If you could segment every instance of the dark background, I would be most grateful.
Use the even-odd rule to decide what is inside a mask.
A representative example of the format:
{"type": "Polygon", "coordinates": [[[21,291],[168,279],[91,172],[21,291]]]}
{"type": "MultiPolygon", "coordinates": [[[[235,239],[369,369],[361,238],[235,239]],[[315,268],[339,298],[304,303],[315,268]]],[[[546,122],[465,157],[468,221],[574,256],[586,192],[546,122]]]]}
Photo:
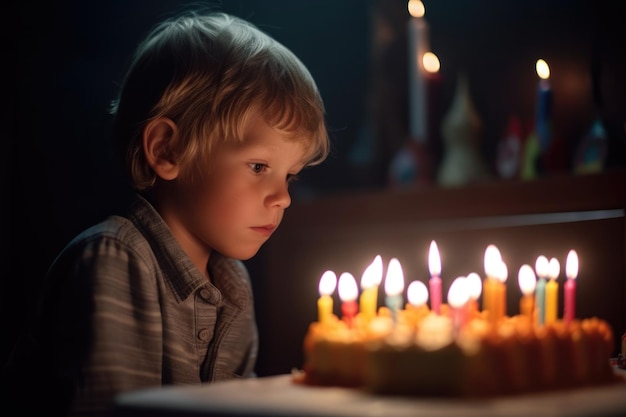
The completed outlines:
{"type": "MultiPolygon", "coordinates": [[[[117,0],[109,1],[22,2],[10,9],[11,35],[5,39],[8,47],[2,60],[9,70],[3,79],[5,99],[0,152],[0,237],[3,249],[0,261],[0,296],[3,358],[25,315],[33,305],[34,295],[49,264],[71,238],[86,227],[123,208],[129,193],[113,164],[108,142],[110,119],[107,111],[134,47],[155,23],[193,4],[214,4],[216,8],[248,19],[293,50],[310,69],[324,97],[334,150],[323,166],[304,172],[294,190],[294,201],[386,187],[386,166],[390,156],[405,140],[407,121],[406,0],[318,0],[314,1],[230,0],[207,2],[117,0]],[[363,138],[370,138],[374,152],[373,160],[360,166],[349,155],[363,138]],[[376,110],[383,108],[394,117],[387,122],[398,130],[370,132],[371,121],[387,117],[376,110]],[[377,95],[375,86],[384,83],[395,93],[394,99],[377,95]],[[387,34],[388,44],[382,55],[377,47],[381,33],[387,34]]],[[[571,171],[574,151],[596,116],[601,117],[607,130],[610,148],[606,166],[625,166],[626,72],[624,21],[624,3],[611,1],[537,0],[514,2],[491,0],[424,0],[430,29],[431,49],[441,58],[441,83],[435,114],[442,115],[450,106],[458,73],[468,74],[472,98],[483,123],[480,148],[486,164],[492,169],[496,143],[504,133],[509,115],[516,115],[529,127],[534,116],[537,79],[534,67],[537,58],[543,57],[551,66],[554,95],[554,132],[563,145],[561,161],[554,171],[571,171]]],[[[437,131],[433,137],[436,161],[443,150],[437,131]]],[[[248,262],[254,276],[257,259],[248,262]]]]}

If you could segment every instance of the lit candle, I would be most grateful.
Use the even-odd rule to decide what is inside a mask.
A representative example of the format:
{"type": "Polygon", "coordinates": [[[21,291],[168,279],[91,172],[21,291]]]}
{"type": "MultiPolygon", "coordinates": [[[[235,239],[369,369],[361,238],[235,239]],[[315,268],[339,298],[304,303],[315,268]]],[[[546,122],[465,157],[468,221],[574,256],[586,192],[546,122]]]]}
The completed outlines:
{"type": "Polygon", "coordinates": [[[351,328],[353,320],[358,310],[358,305],[356,301],[358,294],[358,289],[356,281],[352,274],[345,272],[339,276],[338,289],[339,297],[342,302],[341,306],[342,318],[351,328]]]}
{"type": "Polygon", "coordinates": [[[333,314],[333,300],[331,295],[335,290],[337,283],[337,279],[336,274],[332,271],[329,270],[324,272],[319,283],[319,290],[320,296],[318,300],[318,321],[321,323],[327,323],[333,314]]]}
{"type": "Polygon", "coordinates": [[[560,272],[560,264],[556,258],[551,258],[548,267],[548,277],[549,279],[546,284],[545,291],[545,324],[553,323],[557,319],[558,301],[558,286],[557,279],[560,272]]]}
{"type": "Polygon", "coordinates": [[[441,273],[441,261],[440,256],[436,242],[433,240],[430,245],[429,254],[429,271],[431,276],[429,282],[431,305],[431,310],[437,314],[440,314],[441,310],[442,295],[442,284],[440,275],[441,273]]]}
{"type": "Polygon", "coordinates": [[[494,306],[495,316],[492,322],[496,323],[505,317],[507,312],[506,297],[506,281],[508,277],[508,269],[505,263],[501,260],[498,264],[496,271],[495,294],[494,298],[495,300],[495,308],[494,306]]]}
{"type": "Polygon", "coordinates": [[[423,2],[418,0],[408,0],[408,11],[411,16],[408,27],[409,57],[409,113],[410,133],[412,138],[421,143],[425,143],[427,136],[427,87],[425,70],[423,66],[423,56],[430,49],[428,40],[429,32],[428,24],[424,18],[425,12],[425,8],[423,2]]]}
{"type": "Polygon", "coordinates": [[[439,101],[441,96],[441,91],[442,79],[440,71],[441,65],[438,56],[430,51],[423,54],[422,63],[426,74],[427,94],[427,116],[426,131],[427,137],[425,140],[430,144],[437,143],[439,130],[437,127],[440,123],[439,101]]]}
{"type": "MultiPolygon", "coordinates": [[[[429,311],[427,303],[429,294],[426,285],[420,281],[416,280],[411,282],[407,288],[407,295],[408,303],[406,310],[415,317],[422,317],[428,314],[429,311]]],[[[417,322],[418,319],[414,320],[417,322]]]]}
{"type": "Polygon", "coordinates": [[[481,294],[482,290],[482,282],[479,274],[475,272],[472,272],[467,275],[466,279],[468,290],[469,295],[468,308],[468,313],[470,312],[473,314],[478,313],[479,310],[477,301],[481,294]]]}
{"type": "Polygon", "coordinates": [[[536,133],[540,149],[543,154],[549,147],[551,139],[551,115],[552,93],[549,81],[550,74],[550,70],[546,61],[542,59],[538,59],[536,63],[536,71],[540,79],[537,92],[536,127],[536,133]]]}
{"type": "Polygon", "coordinates": [[[575,317],[575,299],[576,285],[575,281],[578,275],[579,261],[576,251],[570,249],[566,261],[566,273],[567,279],[564,285],[564,321],[569,324],[575,317]]]}
{"type": "Polygon", "coordinates": [[[412,307],[419,308],[425,305],[428,299],[428,290],[426,286],[423,282],[415,280],[410,283],[407,289],[407,296],[409,303],[412,307]]]}
{"type": "Polygon", "coordinates": [[[495,310],[497,307],[496,296],[497,298],[498,272],[499,264],[502,262],[500,253],[498,249],[495,245],[491,244],[485,249],[484,262],[486,277],[483,284],[483,311],[486,312],[489,319],[492,323],[495,322],[497,312],[495,310]]]}
{"type": "Polygon", "coordinates": [[[457,336],[459,332],[464,325],[467,319],[467,304],[469,300],[469,290],[466,279],[465,277],[457,277],[452,283],[449,289],[447,297],[448,304],[452,311],[454,332],[457,336]]]}
{"type": "Polygon", "coordinates": [[[401,264],[397,258],[392,258],[389,263],[385,279],[385,283],[386,305],[392,313],[393,318],[395,323],[397,316],[397,311],[401,306],[403,301],[402,298],[402,293],[404,289],[404,278],[401,264]]]}
{"type": "Polygon", "coordinates": [[[518,280],[519,286],[523,295],[520,300],[520,314],[529,318],[531,322],[533,321],[534,303],[534,294],[537,280],[534,271],[530,265],[525,264],[520,267],[518,274],[518,280]]]}
{"type": "Polygon", "coordinates": [[[360,311],[366,320],[370,320],[376,316],[378,297],[378,289],[379,285],[382,280],[383,270],[383,265],[381,256],[377,255],[369,266],[365,270],[361,279],[361,284],[362,292],[360,298],[360,311]]]}
{"type": "Polygon", "coordinates": [[[546,278],[548,273],[549,263],[548,259],[545,256],[541,255],[537,258],[535,265],[535,269],[538,279],[536,284],[535,297],[536,320],[538,325],[544,325],[545,321],[545,294],[546,278]]]}

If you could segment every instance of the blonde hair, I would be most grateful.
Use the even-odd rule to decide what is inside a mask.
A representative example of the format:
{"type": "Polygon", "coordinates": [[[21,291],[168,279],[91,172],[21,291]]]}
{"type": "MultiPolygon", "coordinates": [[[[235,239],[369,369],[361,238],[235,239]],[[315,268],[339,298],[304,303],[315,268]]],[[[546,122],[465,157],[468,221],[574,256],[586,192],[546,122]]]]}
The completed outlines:
{"type": "Polygon", "coordinates": [[[152,120],[162,117],[170,118],[176,124],[178,131],[177,140],[169,146],[180,166],[190,166],[198,171],[210,158],[212,148],[221,141],[234,140],[243,141],[242,130],[247,118],[254,109],[259,109],[266,122],[295,140],[304,140],[307,166],[318,164],[328,156],[330,146],[324,119],[324,106],[316,85],[309,71],[291,51],[247,21],[224,13],[200,14],[196,12],[187,13],[160,23],[138,47],[122,85],[119,96],[112,104],[111,111],[114,116],[113,134],[134,188],[141,191],[154,184],[157,177],[149,166],[143,153],[142,138],[144,126],[152,120]]]}

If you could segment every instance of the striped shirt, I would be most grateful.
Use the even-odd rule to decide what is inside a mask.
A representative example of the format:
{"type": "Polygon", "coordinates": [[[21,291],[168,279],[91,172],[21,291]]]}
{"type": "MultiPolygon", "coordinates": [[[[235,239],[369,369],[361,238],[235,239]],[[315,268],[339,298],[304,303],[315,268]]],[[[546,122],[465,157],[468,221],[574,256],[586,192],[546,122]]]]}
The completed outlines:
{"type": "Polygon", "coordinates": [[[226,258],[215,252],[211,254],[208,270],[212,283],[196,268],[175,239],[163,220],[147,200],[138,195],[126,217],[114,216],[80,234],[60,253],[48,272],[40,316],[28,337],[19,345],[16,359],[22,359],[22,366],[18,365],[18,372],[26,372],[24,358],[37,374],[26,376],[33,390],[37,380],[42,381],[40,395],[49,394],[46,410],[69,407],[69,415],[98,415],[111,406],[116,394],[126,391],[169,384],[192,384],[252,376],[258,348],[258,336],[254,313],[252,288],[247,271],[241,262],[226,258]]]}

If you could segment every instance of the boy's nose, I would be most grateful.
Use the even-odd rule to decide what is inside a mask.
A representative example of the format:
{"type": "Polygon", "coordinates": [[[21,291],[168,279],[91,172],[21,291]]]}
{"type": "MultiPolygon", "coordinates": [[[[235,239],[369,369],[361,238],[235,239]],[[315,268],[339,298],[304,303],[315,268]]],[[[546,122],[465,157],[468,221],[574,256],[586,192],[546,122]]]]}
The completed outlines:
{"type": "Polygon", "coordinates": [[[287,183],[277,186],[273,193],[268,197],[270,206],[277,206],[283,209],[285,209],[290,206],[291,202],[291,197],[289,192],[287,183]]]}

